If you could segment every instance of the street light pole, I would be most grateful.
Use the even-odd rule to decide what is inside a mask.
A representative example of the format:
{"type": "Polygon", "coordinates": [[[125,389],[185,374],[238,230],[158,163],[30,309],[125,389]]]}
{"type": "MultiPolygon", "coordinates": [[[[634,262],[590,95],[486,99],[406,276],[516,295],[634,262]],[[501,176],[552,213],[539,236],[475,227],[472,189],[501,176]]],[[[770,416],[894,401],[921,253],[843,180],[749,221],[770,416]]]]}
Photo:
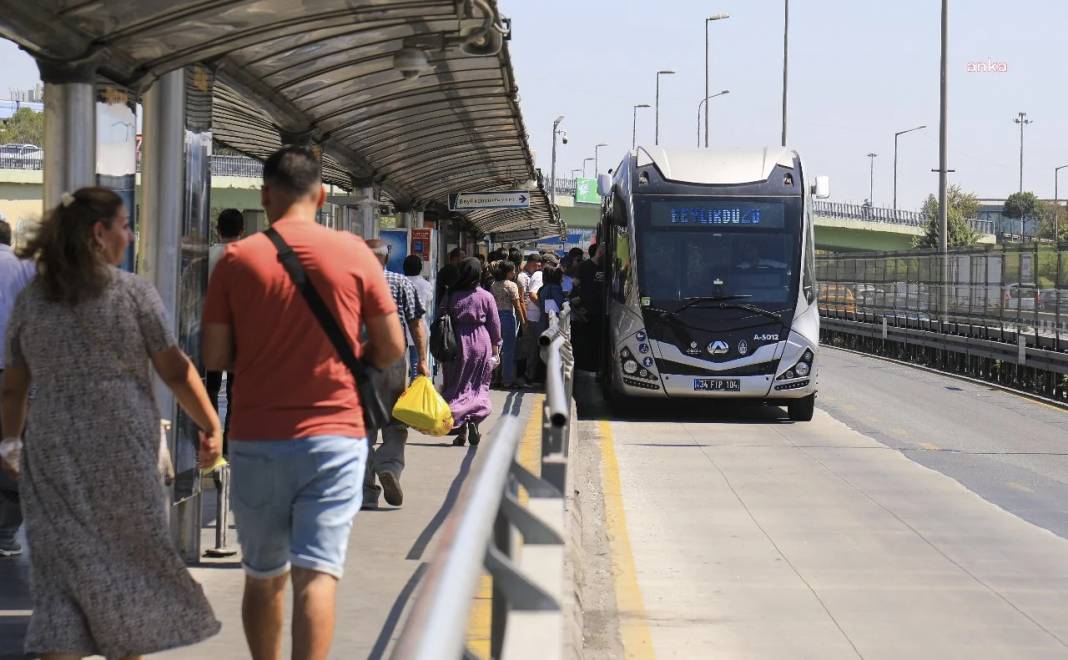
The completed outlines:
{"type": "Polygon", "coordinates": [[[588,157],[583,160],[582,170],[583,178],[586,178],[586,164],[587,162],[595,160],[595,159],[591,157],[588,157]]]}
{"type": "Polygon", "coordinates": [[[1017,117],[1012,121],[1020,125],[1019,172],[1019,192],[1023,192],[1023,176],[1024,154],[1024,127],[1034,122],[1031,120],[1027,119],[1027,112],[1019,112],[1017,117]]]}
{"type": "Polygon", "coordinates": [[[948,165],[948,133],[947,129],[948,103],[948,4],[949,0],[942,0],[941,9],[940,74],[940,115],[939,138],[939,208],[940,220],[939,243],[941,258],[941,281],[940,310],[944,321],[948,318],[948,291],[947,287],[949,271],[948,254],[948,210],[947,187],[948,165]]]}
{"type": "Polygon", "coordinates": [[[729,94],[729,90],[724,90],[716,94],[710,96],[706,96],[699,104],[697,112],[697,147],[700,148],[700,138],[701,134],[700,129],[701,109],[703,104],[706,108],[705,116],[706,120],[705,147],[706,149],[708,146],[708,133],[707,120],[708,114],[707,107],[707,103],[710,99],[727,94],[729,94]]]}
{"type": "Polygon", "coordinates": [[[576,169],[569,170],[573,180],[574,179],[577,178],[576,173],[581,173],[581,169],[576,168],[576,169]]]}
{"type": "Polygon", "coordinates": [[[599,149],[602,147],[609,146],[605,143],[600,143],[595,146],[595,155],[594,159],[595,165],[595,171],[594,176],[596,179],[599,175],[599,149]]]}
{"type": "MultiPolygon", "coordinates": [[[[709,96],[709,35],[708,28],[710,22],[729,18],[729,14],[716,14],[705,19],[705,91],[704,96],[706,100],[709,96]]],[[[704,147],[708,149],[709,117],[709,110],[706,105],[705,120],[705,142],[704,147]]],[[[699,136],[700,131],[698,131],[698,140],[699,136]]],[[[700,147],[700,142],[697,146],[700,147]]]]}
{"type": "Polygon", "coordinates": [[[870,208],[874,208],[873,184],[874,180],[874,161],[878,154],[871,152],[866,155],[870,160],[870,176],[869,199],[868,198],[870,208]]]}
{"type": "Polygon", "coordinates": [[[782,97],[782,125],[781,146],[785,147],[787,142],[787,120],[788,64],[788,45],[789,23],[789,0],[784,0],[784,19],[783,50],[783,74],[782,97]]]}
{"type": "Polygon", "coordinates": [[[636,148],[636,119],[637,109],[642,108],[647,108],[651,107],[647,104],[640,104],[633,106],[633,114],[632,137],[632,150],[636,148]]]}
{"type": "Polygon", "coordinates": [[[553,127],[551,165],[550,203],[552,208],[551,213],[555,215],[555,208],[556,176],[555,178],[556,166],[557,137],[559,133],[559,126],[565,117],[561,115],[554,120],[553,127]]]}
{"type": "Polygon", "coordinates": [[[894,135],[893,179],[893,210],[897,211],[897,174],[898,152],[898,139],[901,135],[926,128],[926,124],[912,128],[897,132],[894,135]]]}
{"type": "Polygon", "coordinates": [[[656,73],[656,89],[655,112],[656,117],[655,122],[655,133],[654,144],[659,145],[659,109],[660,87],[660,75],[672,75],[676,72],[669,70],[661,70],[656,73]]]}
{"type": "Polygon", "coordinates": [[[1068,167],[1068,163],[1054,168],[1054,202],[1053,206],[1054,220],[1054,228],[1053,239],[1055,248],[1059,242],[1059,206],[1058,183],[1058,179],[1059,171],[1068,167]]]}

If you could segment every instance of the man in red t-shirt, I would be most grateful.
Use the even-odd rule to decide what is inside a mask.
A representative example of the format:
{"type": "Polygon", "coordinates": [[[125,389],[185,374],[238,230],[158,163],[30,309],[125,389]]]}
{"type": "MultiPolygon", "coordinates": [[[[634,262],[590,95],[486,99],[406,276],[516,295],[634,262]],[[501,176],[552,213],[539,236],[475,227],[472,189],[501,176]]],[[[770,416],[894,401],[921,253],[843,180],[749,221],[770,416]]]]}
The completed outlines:
{"type": "MultiPolygon", "coordinates": [[[[242,614],[247,640],[254,659],[280,657],[285,584],[291,571],[294,591],[293,639],[294,657],[326,658],[332,641],[337,580],[341,577],[351,525],[361,503],[367,446],[363,417],[354,379],[277,257],[277,250],[265,234],[257,234],[229,245],[212,273],[204,310],[203,355],[206,369],[235,373],[230,436],[233,505],[246,576],[242,614]]],[[[314,221],[325,199],[319,160],[310,150],[289,146],[278,151],[265,162],[261,198],[270,225],[295,251],[309,278],[362,360],[383,369],[403,356],[405,342],[390,289],[375,257],[360,238],[325,228],[314,221]],[[361,327],[366,329],[367,342],[360,341],[361,327]]]]}

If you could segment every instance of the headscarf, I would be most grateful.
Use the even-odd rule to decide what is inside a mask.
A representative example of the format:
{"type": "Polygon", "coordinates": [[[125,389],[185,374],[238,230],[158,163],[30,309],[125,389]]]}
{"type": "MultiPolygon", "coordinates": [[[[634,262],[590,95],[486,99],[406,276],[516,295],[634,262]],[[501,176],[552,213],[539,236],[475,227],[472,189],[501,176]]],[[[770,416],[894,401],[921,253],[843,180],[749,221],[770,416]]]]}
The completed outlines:
{"type": "Polygon", "coordinates": [[[482,267],[480,261],[476,258],[470,257],[461,261],[458,267],[458,274],[451,288],[454,291],[461,291],[472,290],[479,285],[481,279],[482,267]]]}

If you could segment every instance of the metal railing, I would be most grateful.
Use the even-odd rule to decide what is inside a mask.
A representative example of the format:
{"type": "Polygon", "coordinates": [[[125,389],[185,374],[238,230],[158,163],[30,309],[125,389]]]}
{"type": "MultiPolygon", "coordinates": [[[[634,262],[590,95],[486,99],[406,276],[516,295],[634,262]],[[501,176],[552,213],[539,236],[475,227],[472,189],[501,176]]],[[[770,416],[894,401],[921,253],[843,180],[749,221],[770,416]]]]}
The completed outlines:
{"type": "MultiPolygon", "coordinates": [[[[819,200],[812,200],[812,213],[821,216],[834,218],[857,219],[872,222],[902,225],[917,227],[924,227],[929,223],[922,212],[870,206],[872,205],[819,200]]],[[[986,234],[994,234],[994,221],[975,218],[968,221],[974,231],[986,234]]]]}
{"type": "MultiPolygon", "coordinates": [[[[228,176],[252,178],[262,178],[263,163],[255,159],[241,156],[212,155],[211,160],[211,173],[215,176],[228,176]]],[[[0,169],[21,170],[43,170],[43,158],[0,153],[0,169]]],[[[140,161],[137,162],[137,171],[140,172],[141,168],[140,161]]]]}
{"type": "Polygon", "coordinates": [[[545,403],[534,414],[542,415],[542,477],[535,476],[515,460],[525,424],[511,413],[502,417],[484,442],[486,454],[463,486],[455,507],[445,522],[434,558],[392,656],[400,660],[433,660],[471,656],[464,647],[471,601],[475,596],[483,569],[492,575],[491,658],[553,660],[564,656],[566,622],[564,608],[565,502],[574,366],[571,344],[570,309],[567,304],[559,315],[549,314],[549,327],[539,339],[547,369],[545,403]],[[525,507],[520,504],[518,496],[521,486],[530,498],[525,507]]]}

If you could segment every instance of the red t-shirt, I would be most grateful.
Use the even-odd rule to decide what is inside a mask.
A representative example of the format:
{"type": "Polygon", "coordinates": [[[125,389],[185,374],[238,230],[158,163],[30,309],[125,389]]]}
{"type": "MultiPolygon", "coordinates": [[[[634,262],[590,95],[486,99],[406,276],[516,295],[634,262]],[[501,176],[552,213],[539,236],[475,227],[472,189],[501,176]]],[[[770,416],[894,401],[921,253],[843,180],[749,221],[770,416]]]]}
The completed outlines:
{"type": "MultiPolygon", "coordinates": [[[[228,245],[211,275],[202,322],[228,325],[232,327],[235,348],[234,381],[230,436],[235,440],[265,440],[303,438],[322,435],[365,436],[362,412],[351,372],[346,368],[307,304],[280,263],[274,245],[261,233],[228,245]]],[[[344,329],[358,357],[361,353],[360,331],[362,320],[396,312],[396,307],[379,262],[361,238],[302,220],[286,217],[272,225],[297,254],[315,288],[344,329]]]]}

